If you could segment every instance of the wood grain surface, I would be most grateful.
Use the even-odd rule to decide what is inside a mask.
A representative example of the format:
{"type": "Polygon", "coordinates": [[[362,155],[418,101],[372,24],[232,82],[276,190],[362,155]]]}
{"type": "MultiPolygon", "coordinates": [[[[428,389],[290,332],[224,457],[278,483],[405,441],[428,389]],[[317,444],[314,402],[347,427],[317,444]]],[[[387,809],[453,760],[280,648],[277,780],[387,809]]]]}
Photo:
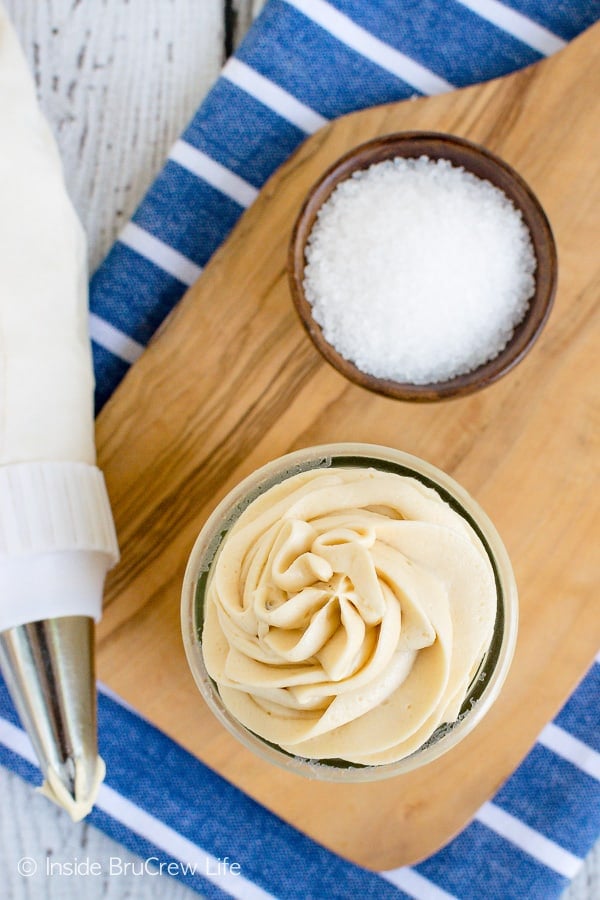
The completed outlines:
{"type": "MultiPolygon", "coordinates": [[[[3,0],[20,35],[43,107],[59,145],[69,192],[85,228],[88,240],[90,272],[96,269],[165,162],[165,155],[218,75],[225,58],[225,0],[179,0],[167,3],[162,0],[72,0],[3,0]]],[[[248,0],[239,8],[239,17],[247,21],[248,0]]]]}
{"type": "MultiPolygon", "coordinates": [[[[161,167],[172,144],[195,111],[218,74],[226,53],[226,33],[229,44],[237,45],[261,0],[172,0],[47,0],[2,0],[18,32],[34,77],[40,102],[58,142],[64,165],[66,183],[88,236],[91,270],[100,262],[161,167]],[[235,13],[226,25],[226,6],[235,13]]],[[[169,876],[131,875],[131,865],[140,858],[84,820],[77,823],[10,770],[0,766],[0,897],[4,900],[138,900],[193,900],[199,894],[169,876]],[[107,869],[112,856],[130,865],[130,873],[117,877],[44,877],[45,860],[63,862],[87,858],[107,869]],[[17,862],[27,855],[40,866],[36,876],[26,879],[18,873],[17,862]]],[[[588,900],[585,892],[572,900],[588,900]]]]}
{"type": "Polygon", "coordinates": [[[269,183],[100,416],[98,430],[99,461],[107,476],[123,557],[110,580],[98,648],[99,676],[166,732],[251,795],[318,840],[355,861],[381,870],[425,857],[456,833],[517,765],[584,672],[598,646],[598,619],[593,600],[595,519],[590,497],[596,476],[598,344],[593,312],[598,293],[599,138],[600,30],[596,26],[555,57],[507,78],[451,94],[368,110],[340,119],[310,138],[269,183]],[[357,785],[313,783],[270,767],[241,747],[212,718],[195,689],[185,661],[179,631],[179,593],[187,555],[206,516],[228,489],[262,462],[298,447],[333,440],[369,441],[395,446],[424,457],[453,475],[479,500],[499,529],[513,561],[521,595],[521,627],[515,662],[502,696],[483,724],[458,748],[426,768],[387,782],[357,785]],[[289,232],[306,191],[328,165],[354,145],[381,134],[406,129],[442,130],[482,143],[517,169],[537,194],[553,225],[560,259],[559,291],[549,324],[531,355],[510,375],[478,395],[432,406],[405,404],[368,394],[325,365],[303,332],[291,306],[285,270],[289,232]]]}
{"type": "MultiPolygon", "coordinates": [[[[63,0],[41,4],[36,0],[4,0],[22,40],[32,71],[38,67],[38,95],[59,141],[67,183],[90,239],[90,259],[97,262],[143,194],[168,151],[172,140],[191,115],[215,76],[223,53],[225,0],[174,0],[87,0],[86,4],[63,0]],[[121,109],[125,102],[136,111],[136,131],[122,127],[121,109]],[[101,116],[85,108],[100,96],[103,107],[101,116]],[[104,28],[89,28],[92,12],[102,16],[104,28]],[[145,27],[159,17],[156,40],[145,27]],[[78,68],[76,62],[80,55],[95,63],[78,68]],[[157,107],[154,99],[160,90],[166,101],[157,107]],[[65,90],[74,79],[77,90],[65,90]]],[[[38,900],[101,900],[151,900],[179,900],[198,896],[173,878],[127,876],[108,879],[23,879],[17,872],[16,862],[27,854],[43,865],[46,856],[58,861],[88,856],[105,866],[112,855],[134,863],[138,858],[85,821],[73,824],[66,813],[33,792],[31,785],[6,768],[0,766],[0,862],[3,896],[10,900],[34,897],[38,900]]],[[[597,897],[600,872],[600,846],[599,842],[565,892],[563,900],[590,900],[597,897]]],[[[235,44],[250,21],[250,12],[261,5],[262,0],[233,0],[235,44]]]]}

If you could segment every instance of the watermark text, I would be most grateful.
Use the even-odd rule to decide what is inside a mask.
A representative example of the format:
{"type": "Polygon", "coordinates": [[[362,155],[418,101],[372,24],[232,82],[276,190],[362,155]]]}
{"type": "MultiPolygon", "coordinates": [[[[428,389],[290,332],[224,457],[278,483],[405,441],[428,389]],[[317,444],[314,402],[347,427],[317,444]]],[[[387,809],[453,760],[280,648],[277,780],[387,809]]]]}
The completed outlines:
{"type": "Polygon", "coordinates": [[[58,878],[91,877],[154,877],[167,875],[175,877],[198,875],[211,878],[241,874],[241,865],[229,857],[207,857],[201,862],[188,863],[174,860],[162,860],[155,855],[145,859],[127,860],[117,856],[111,856],[106,860],[95,860],[88,856],[56,859],[48,855],[41,861],[27,856],[20,859],[17,864],[17,873],[24,878],[39,876],[58,878]]]}

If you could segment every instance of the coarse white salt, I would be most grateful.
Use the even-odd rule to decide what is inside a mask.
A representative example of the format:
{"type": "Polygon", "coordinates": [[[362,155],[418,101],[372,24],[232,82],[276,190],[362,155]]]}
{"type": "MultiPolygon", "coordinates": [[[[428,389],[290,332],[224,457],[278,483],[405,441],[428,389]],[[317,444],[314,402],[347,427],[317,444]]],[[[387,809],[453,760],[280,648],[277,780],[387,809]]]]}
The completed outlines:
{"type": "Polygon", "coordinates": [[[320,209],[307,243],[304,290],[315,320],[320,324],[327,342],[364,372],[377,377],[416,384],[436,383],[470,371],[499,354],[524,316],[534,291],[536,260],[530,235],[520,213],[500,189],[444,159],[434,161],[424,157],[388,160],[359,171],[339,184],[320,209]]]}

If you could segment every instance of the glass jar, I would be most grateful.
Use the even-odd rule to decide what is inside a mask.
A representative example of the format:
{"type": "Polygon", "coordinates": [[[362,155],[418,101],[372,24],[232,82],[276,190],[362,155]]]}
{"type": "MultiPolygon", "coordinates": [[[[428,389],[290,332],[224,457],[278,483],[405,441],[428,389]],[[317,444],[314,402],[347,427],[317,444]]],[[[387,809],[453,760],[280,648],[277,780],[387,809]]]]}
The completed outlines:
{"type": "Polygon", "coordinates": [[[480,722],[498,696],[511,663],[517,636],[518,608],[517,588],[507,552],[491,521],[466,491],[445,473],[415,456],[388,447],[355,443],[336,443],[302,449],[274,460],[254,472],[234,488],[215,509],[200,532],[189,558],[183,584],[181,614],[183,638],[187,657],[193,676],[206,703],[217,718],[240,742],[265,760],[302,775],[330,781],[357,782],[381,779],[407,772],[437,758],[458,744],[480,722]],[[418,749],[399,760],[378,765],[362,765],[341,760],[314,760],[296,756],[250,731],[230,713],[220,696],[218,687],[208,673],[203,659],[202,640],[205,598],[213,564],[228,532],[241,514],[255,499],[276,484],[303,471],[322,467],[371,468],[413,478],[432,489],[457,513],[466,520],[479,538],[489,558],[495,579],[497,607],[491,641],[469,686],[456,721],[440,725],[418,749]]]}

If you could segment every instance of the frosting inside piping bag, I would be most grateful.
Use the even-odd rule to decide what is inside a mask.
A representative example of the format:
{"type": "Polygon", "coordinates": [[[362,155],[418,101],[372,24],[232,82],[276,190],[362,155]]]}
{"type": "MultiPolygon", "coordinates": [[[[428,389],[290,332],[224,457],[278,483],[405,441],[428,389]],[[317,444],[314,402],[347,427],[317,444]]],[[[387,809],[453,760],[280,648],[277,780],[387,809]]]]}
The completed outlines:
{"type": "Polygon", "coordinates": [[[456,720],[470,683],[491,640],[496,611],[496,592],[492,567],[483,546],[467,522],[434,491],[411,478],[370,468],[309,469],[267,490],[244,510],[223,541],[208,580],[202,642],[204,661],[228,710],[247,728],[297,756],[315,759],[339,758],[374,766],[402,759],[422,745],[440,724],[456,720]]]}
{"type": "Polygon", "coordinates": [[[86,244],[83,231],[65,189],[60,159],[52,134],[38,106],[30,73],[10,22],[0,4],[0,197],[3,205],[0,220],[0,464],[33,460],[65,460],[95,463],[93,408],[93,376],[87,318],[87,283],[86,244]]]}
{"type": "MultiPolygon", "coordinates": [[[[17,629],[31,622],[55,622],[58,633],[66,627],[66,617],[99,619],[105,572],[118,561],[118,547],[103,475],[95,466],[93,402],[94,379],[88,328],[86,244],[84,233],[66,191],[57,146],[37,103],[34,85],[14,31],[0,1],[0,363],[0,639],[4,669],[13,665],[9,645],[22,651],[17,629]]],[[[90,811],[104,774],[92,721],[72,703],[72,684],[85,682],[93,690],[93,666],[83,667],[77,648],[63,649],[56,684],[77,737],[89,748],[88,758],[66,760],[74,764],[72,780],[52,769],[51,727],[44,727],[57,716],[51,703],[39,704],[25,722],[40,756],[40,764],[46,776],[43,792],[77,819],[90,811]]],[[[29,671],[27,683],[20,683],[22,669],[17,659],[7,681],[18,709],[28,709],[22,697],[44,679],[44,672],[29,671]]]]}

